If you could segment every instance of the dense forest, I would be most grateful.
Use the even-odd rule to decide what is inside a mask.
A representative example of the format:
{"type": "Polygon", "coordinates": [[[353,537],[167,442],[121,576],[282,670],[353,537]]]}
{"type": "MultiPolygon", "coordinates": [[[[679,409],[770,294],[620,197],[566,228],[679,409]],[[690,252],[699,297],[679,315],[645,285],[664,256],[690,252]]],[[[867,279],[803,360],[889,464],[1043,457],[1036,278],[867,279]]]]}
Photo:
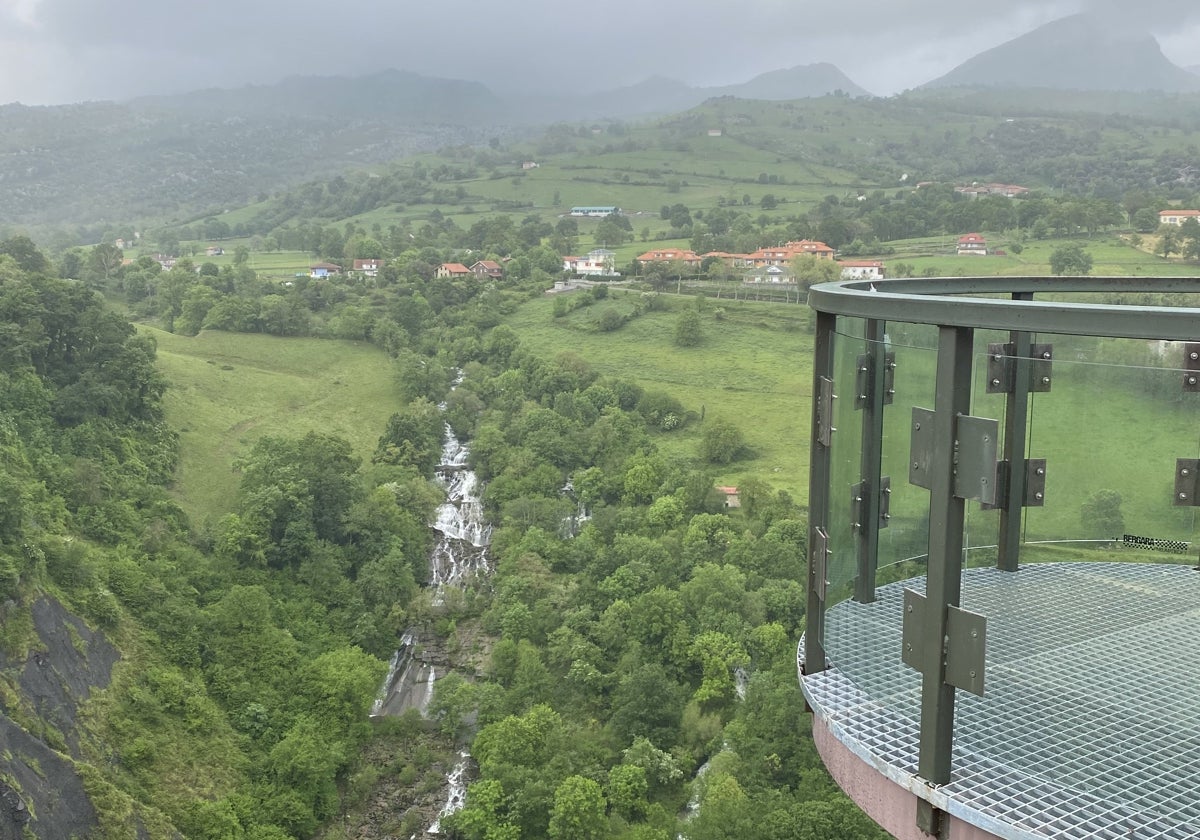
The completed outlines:
{"type": "MultiPolygon", "coordinates": [[[[693,840],[744,835],[784,838],[882,837],[819,769],[795,679],[794,647],[803,623],[804,509],[762,480],[744,483],[740,510],[727,511],[707,469],[736,445],[736,428],[712,423],[717,439],[687,462],[659,455],[654,437],[695,417],[668,395],[598,376],[579,357],[537,358],[497,319],[541,285],[511,282],[503,288],[399,276],[385,288],[356,292],[393,357],[405,407],[391,418],[369,463],[358,463],[346,442],[328,435],[263,438],[239,464],[241,488],[225,517],[202,528],[189,521],[169,494],[178,442],[161,417],[165,383],[154,366],[155,348],[94,287],[120,299],[138,265],[94,275],[94,284],[68,279],[27,238],[0,242],[3,461],[0,470],[7,500],[0,535],[0,581],[4,588],[0,706],[7,747],[0,784],[20,801],[33,836],[248,838],[347,837],[330,818],[354,812],[379,781],[416,787],[438,778],[439,756],[466,742],[477,764],[465,809],[443,821],[443,833],[462,838],[672,838],[694,788],[698,807],[685,830],[693,840]],[[494,532],[492,577],[437,600],[424,587],[435,491],[430,480],[444,434],[440,400],[451,427],[470,442],[494,532]],[[439,682],[428,729],[410,717],[371,724],[367,715],[398,636],[413,627],[434,643],[478,660],[439,682]],[[32,673],[66,679],[70,659],[112,650],[68,704],[50,707],[29,690],[32,673]],[[51,603],[70,612],[75,644],[48,642],[38,617],[51,603]],[[55,806],[75,786],[89,805],[55,806]],[[580,528],[563,530],[581,508],[589,514],[580,528]],[[372,759],[387,742],[398,746],[387,761],[372,759]],[[702,784],[690,781],[706,761],[702,784]]],[[[300,317],[334,323],[320,297],[257,287],[250,271],[145,276],[149,300],[226,282],[260,312],[282,296],[300,317]]],[[[159,315],[187,323],[186,307],[159,315]]]]}

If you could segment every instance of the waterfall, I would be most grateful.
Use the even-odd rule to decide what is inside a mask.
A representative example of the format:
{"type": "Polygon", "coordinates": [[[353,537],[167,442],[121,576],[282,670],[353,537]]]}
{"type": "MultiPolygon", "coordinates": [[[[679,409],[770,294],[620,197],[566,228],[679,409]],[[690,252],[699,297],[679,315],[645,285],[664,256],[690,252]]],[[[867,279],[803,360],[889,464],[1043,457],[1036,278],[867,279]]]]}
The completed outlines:
{"type": "Polygon", "coordinates": [[[438,534],[431,556],[431,585],[439,591],[446,585],[460,586],[470,577],[489,571],[486,549],[491,540],[492,526],[484,520],[482,503],[479,497],[478,478],[468,467],[469,448],[458,440],[450,426],[446,423],[441,462],[436,471],[437,482],[446,490],[446,501],[438,507],[432,527],[438,534]]]}
{"type": "MultiPolygon", "coordinates": [[[[450,425],[445,423],[441,458],[434,477],[446,494],[445,500],[437,509],[431,527],[436,533],[431,553],[429,585],[433,592],[433,605],[443,605],[446,587],[461,587],[490,573],[487,551],[492,535],[492,526],[484,519],[478,476],[468,467],[470,448],[458,439],[450,425]]],[[[372,716],[397,714],[416,707],[424,716],[433,698],[438,674],[433,664],[415,655],[418,645],[412,633],[406,633],[392,660],[387,678],[372,709],[372,716]]],[[[470,754],[464,749],[447,777],[447,801],[426,833],[439,834],[441,818],[460,810],[465,802],[470,754]]],[[[462,382],[461,372],[454,382],[454,388],[462,382]]],[[[445,412],[446,403],[439,406],[445,412]]]]}
{"type": "MultiPolygon", "coordinates": [[[[724,740],[720,749],[715,755],[709,757],[697,770],[692,781],[692,792],[686,805],[680,817],[685,824],[695,818],[700,812],[703,787],[702,782],[716,756],[730,748],[724,740]]],[[[735,693],[739,702],[744,701],[750,677],[749,673],[743,666],[737,666],[733,671],[735,693]]],[[[685,830],[680,830],[676,835],[676,840],[688,840],[685,830]]]]}
{"type": "Polygon", "coordinates": [[[439,813],[437,818],[426,831],[430,834],[440,834],[440,822],[442,818],[461,809],[465,803],[466,789],[466,773],[470,757],[468,752],[464,749],[459,752],[459,760],[447,777],[448,784],[447,801],[439,813]]]}

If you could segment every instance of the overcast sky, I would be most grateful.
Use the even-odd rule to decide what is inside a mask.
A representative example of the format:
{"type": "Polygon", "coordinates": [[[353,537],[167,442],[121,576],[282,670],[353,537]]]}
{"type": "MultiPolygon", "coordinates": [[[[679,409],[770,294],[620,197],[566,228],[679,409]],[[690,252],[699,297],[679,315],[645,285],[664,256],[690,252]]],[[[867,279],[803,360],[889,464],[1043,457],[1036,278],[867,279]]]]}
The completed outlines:
{"type": "Polygon", "coordinates": [[[1200,3],[1195,0],[871,0],[687,0],[610,0],[584,3],[559,0],[390,0],[10,0],[0,0],[0,103],[49,104],[276,82],[290,75],[358,75],[392,67],[433,76],[481,80],[500,93],[518,90],[599,90],[637,82],[656,74],[704,86],[742,82],[761,72],[821,61],[830,61],[872,94],[889,95],[935,78],[971,56],[1057,18],[1083,10],[1121,14],[1126,25],[1153,30],[1169,59],[1183,66],[1200,65],[1200,3]]]}

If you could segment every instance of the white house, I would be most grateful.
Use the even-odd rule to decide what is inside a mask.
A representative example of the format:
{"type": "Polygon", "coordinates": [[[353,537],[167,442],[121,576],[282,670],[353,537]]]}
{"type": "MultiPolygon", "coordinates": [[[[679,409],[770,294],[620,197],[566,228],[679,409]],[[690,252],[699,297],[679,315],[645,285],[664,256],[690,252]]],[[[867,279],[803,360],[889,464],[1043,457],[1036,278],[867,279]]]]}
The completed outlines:
{"type": "Polygon", "coordinates": [[[1195,219],[1200,222],[1200,210],[1168,209],[1159,212],[1160,224],[1180,226],[1188,219],[1195,219]]]}
{"type": "Polygon", "coordinates": [[[848,260],[838,262],[843,280],[856,279],[863,279],[876,280],[884,278],[884,264],[880,261],[858,261],[848,260]]]}
{"type": "Polygon", "coordinates": [[[563,270],[583,276],[589,275],[608,276],[620,276],[614,269],[615,252],[605,249],[595,249],[583,257],[567,256],[563,258],[563,270]]]}

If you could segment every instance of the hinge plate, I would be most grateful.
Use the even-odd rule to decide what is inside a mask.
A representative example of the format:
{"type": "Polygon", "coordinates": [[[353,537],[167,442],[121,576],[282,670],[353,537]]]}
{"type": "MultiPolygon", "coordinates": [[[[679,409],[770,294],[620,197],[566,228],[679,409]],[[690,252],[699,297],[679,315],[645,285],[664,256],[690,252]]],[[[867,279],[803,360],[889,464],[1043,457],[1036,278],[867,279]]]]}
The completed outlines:
{"type": "Polygon", "coordinates": [[[836,397],[833,392],[833,380],[823,376],[819,378],[817,401],[817,434],[818,442],[827,448],[831,446],[833,428],[833,403],[836,397]]]}
{"type": "Polygon", "coordinates": [[[1183,388],[1184,392],[1200,392],[1200,343],[1185,343],[1183,354],[1184,369],[1183,388]]]}
{"type": "Polygon", "coordinates": [[[828,536],[824,529],[818,526],[812,529],[810,540],[810,585],[820,601],[824,602],[826,597],[828,557],[830,553],[828,536]]]}
{"type": "Polygon", "coordinates": [[[947,606],[947,622],[946,683],[983,697],[986,659],[986,616],[954,606],[947,606]]]}
{"type": "Polygon", "coordinates": [[[1196,507],[1200,505],[1200,459],[1177,459],[1175,474],[1175,480],[1173,502],[1174,506],[1196,507]]]}
{"type": "MultiPolygon", "coordinates": [[[[1014,393],[1016,388],[1015,347],[1013,343],[989,343],[988,348],[986,393],[1014,393]]],[[[1053,344],[1032,344],[1030,353],[1029,381],[1025,389],[1030,392],[1046,392],[1051,391],[1053,344]]]]}
{"type": "MultiPolygon", "coordinates": [[[[855,409],[860,410],[866,407],[874,377],[871,369],[875,355],[867,353],[859,355],[856,360],[855,409]]],[[[895,379],[896,355],[894,351],[886,351],[883,355],[884,364],[883,383],[883,404],[888,405],[893,403],[895,391],[894,383],[895,379]]]]}
{"type": "MultiPolygon", "coordinates": [[[[946,618],[945,683],[983,697],[986,660],[986,616],[948,604],[946,618]]],[[[923,674],[928,667],[937,663],[937,658],[942,655],[941,647],[936,642],[932,648],[922,643],[925,630],[926,611],[929,607],[925,595],[905,588],[902,621],[902,662],[923,674]]]]}
{"type": "Polygon", "coordinates": [[[994,504],[996,500],[996,486],[998,439],[998,420],[962,415],[957,418],[956,433],[957,449],[955,455],[954,496],[963,499],[976,499],[983,503],[994,504]]]}
{"type": "MultiPolygon", "coordinates": [[[[1046,459],[1025,459],[1025,474],[1023,507],[1044,506],[1046,479],[1046,459]]],[[[994,503],[981,503],[981,510],[991,510],[1005,507],[1010,490],[1010,466],[1008,461],[998,461],[996,467],[996,499],[994,503]]]]}
{"type": "Polygon", "coordinates": [[[909,468],[909,483],[927,489],[932,489],[932,481],[929,471],[931,464],[933,441],[933,427],[935,412],[929,409],[913,406],[912,411],[909,468]]]}

